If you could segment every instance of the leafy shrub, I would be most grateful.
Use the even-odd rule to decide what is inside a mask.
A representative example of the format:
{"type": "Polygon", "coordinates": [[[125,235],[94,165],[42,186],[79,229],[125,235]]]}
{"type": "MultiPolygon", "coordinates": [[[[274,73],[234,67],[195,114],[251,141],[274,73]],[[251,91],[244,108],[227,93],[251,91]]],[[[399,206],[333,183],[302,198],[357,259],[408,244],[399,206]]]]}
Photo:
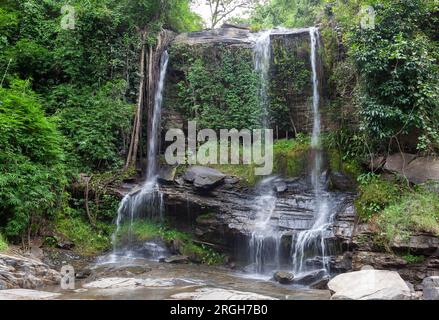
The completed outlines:
{"type": "MultiPolygon", "coordinates": [[[[131,117],[133,110],[133,105],[127,103],[124,98],[126,82],[123,81],[109,82],[104,86],[94,95],[90,92],[77,95],[67,90],[65,99],[67,106],[55,114],[60,128],[69,142],[67,148],[72,156],[73,165],[85,171],[95,170],[110,169],[116,167],[120,167],[122,160],[120,156],[127,149],[128,139],[131,129],[131,117]]],[[[60,97],[64,97],[63,93],[60,97]]]]}
{"type": "Polygon", "coordinates": [[[425,256],[418,256],[410,254],[405,254],[407,255],[403,255],[402,257],[407,263],[412,264],[422,263],[425,259],[425,256]]]}
{"type": "Polygon", "coordinates": [[[75,244],[75,251],[85,255],[93,255],[101,252],[104,250],[109,248],[111,244],[111,236],[114,226],[107,223],[97,222],[95,228],[91,226],[91,224],[83,218],[81,214],[72,209],[68,209],[66,213],[58,215],[55,225],[55,230],[71,241],[75,244]]]}
{"type": "Polygon", "coordinates": [[[44,217],[50,217],[59,208],[62,191],[66,183],[65,171],[63,163],[64,155],[61,147],[63,140],[55,125],[45,117],[37,95],[29,87],[29,82],[16,80],[11,83],[11,89],[0,88],[0,224],[4,226],[4,234],[8,237],[20,236],[28,227],[36,232],[44,217]]]}
{"type": "Polygon", "coordinates": [[[400,198],[402,192],[401,187],[394,183],[382,179],[378,176],[371,174],[367,175],[362,175],[357,179],[360,184],[359,191],[359,195],[355,202],[356,209],[359,216],[363,221],[368,221],[375,215],[379,213],[388,206],[392,204],[400,198]]]}
{"type": "Polygon", "coordinates": [[[199,52],[181,45],[170,48],[172,53],[171,69],[177,70],[185,76],[177,83],[176,88],[167,88],[166,105],[180,112],[186,120],[196,120],[199,127],[204,128],[219,129],[224,128],[247,129],[260,128],[262,121],[262,112],[259,104],[258,93],[258,77],[253,67],[252,53],[249,49],[217,45],[213,48],[200,48],[199,52]],[[176,97],[173,91],[177,92],[176,97]]]}
{"type": "Polygon", "coordinates": [[[307,136],[299,134],[296,139],[284,140],[280,140],[276,141],[273,147],[274,165],[274,172],[287,177],[295,177],[304,174],[308,165],[308,159],[310,148],[310,140],[307,136]]]}

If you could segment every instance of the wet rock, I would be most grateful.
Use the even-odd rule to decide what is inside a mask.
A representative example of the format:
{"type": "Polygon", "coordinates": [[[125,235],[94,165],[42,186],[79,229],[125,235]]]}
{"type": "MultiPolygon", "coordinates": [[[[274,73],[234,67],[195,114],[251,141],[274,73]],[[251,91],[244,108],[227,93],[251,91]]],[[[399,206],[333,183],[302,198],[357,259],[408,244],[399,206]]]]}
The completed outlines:
{"type": "Polygon", "coordinates": [[[1,290],[0,293],[0,300],[50,300],[54,299],[60,295],[61,294],[57,293],[42,291],[26,289],[10,289],[8,290],[1,290]]]}
{"type": "Polygon", "coordinates": [[[170,166],[162,166],[159,171],[158,177],[158,181],[165,184],[170,184],[174,183],[174,181],[176,173],[176,167],[170,166]]]}
{"type": "Polygon", "coordinates": [[[284,181],[280,180],[282,181],[277,181],[274,183],[275,191],[278,193],[282,193],[286,191],[287,191],[288,187],[288,186],[285,181],[284,181]]]}
{"type": "Polygon", "coordinates": [[[309,287],[312,289],[323,290],[327,290],[328,288],[328,283],[330,280],[330,276],[326,275],[321,279],[314,283],[309,287]]]}
{"type": "Polygon", "coordinates": [[[428,277],[424,279],[422,283],[423,289],[423,296],[425,300],[439,300],[439,276],[431,276],[433,277],[428,277]]]}
{"type": "Polygon", "coordinates": [[[326,271],[324,270],[315,270],[302,275],[294,279],[294,284],[309,286],[315,283],[316,283],[322,279],[326,276],[326,271]]]}
{"type": "Polygon", "coordinates": [[[170,297],[174,299],[185,300],[278,300],[271,297],[249,292],[238,291],[234,290],[230,290],[215,288],[204,288],[196,290],[195,292],[179,293],[170,297]]]}
{"type": "Polygon", "coordinates": [[[356,184],[354,180],[349,176],[341,172],[331,172],[329,177],[331,189],[336,190],[348,192],[352,192],[352,191],[356,190],[356,184]]]}
{"type": "Polygon", "coordinates": [[[174,255],[163,259],[163,262],[167,263],[180,264],[185,264],[189,262],[189,258],[188,256],[180,255],[174,255]]]}
{"type": "Polygon", "coordinates": [[[226,177],[224,180],[224,182],[225,184],[234,185],[238,183],[239,183],[240,179],[236,177],[226,177]]]}
{"type": "Polygon", "coordinates": [[[274,280],[280,283],[281,284],[289,284],[293,283],[294,277],[295,276],[291,273],[283,271],[276,271],[273,276],[274,280]]]}
{"type": "Polygon", "coordinates": [[[57,243],[57,248],[65,250],[72,250],[75,246],[76,245],[72,242],[64,240],[65,241],[61,241],[57,243]]]}
{"type": "Polygon", "coordinates": [[[41,286],[58,284],[60,280],[60,274],[41,261],[37,259],[14,255],[0,254],[0,287],[4,289],[22,288],[25,289],[34,289],[41,286]]]}
{"type": "Polygon", "coordinates": [[[334,300],[407,300],[411,299],[411,294],[410,289],[397,272],[380,270],[365,270],[341,274],[330,280],[327,287],[334,293],[331,298],[334,300]]]}
{"type": "Polygon", "coordinates": [[[186,171],[184,175],[184,179],[189,182],[192,182],[196,189],[209,190],[213,189],[222,183],[223,183],[226,176],[218,170],[206,167],[198,166],[192,166],[186,171]]]}

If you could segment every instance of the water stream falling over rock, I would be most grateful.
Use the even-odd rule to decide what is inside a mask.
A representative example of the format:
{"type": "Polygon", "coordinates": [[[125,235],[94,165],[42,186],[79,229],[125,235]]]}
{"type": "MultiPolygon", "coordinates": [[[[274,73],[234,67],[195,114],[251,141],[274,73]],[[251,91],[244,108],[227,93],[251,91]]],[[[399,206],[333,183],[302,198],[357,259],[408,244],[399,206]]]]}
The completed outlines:
{"type": "Polygon", "coordinates": [[[135,190],[123,198],[119,206],[116,222],[116,230],[112,236],[113,252],[110,256],[110,262],[117,262],[119,257],[128,258],[136,258],[137,252],[141,253],[143,257],[147,250],[146,254],[154,257],[160,257],[161,253],[165,251],[164,246],[156,243],[146,243],[140,246],[134,242],[133,231],[133,224],[137,218],[163,219],[164,206],[163,195],[160,191],[157,181],[157,173],[158,133],[160,126],[163,96],[163,91],[169,59],[168,52],[165,50],[161,56],[160,65],[160,72],[155,94],[152,115],[150,132],[148,132],[148,149],[147,158],[146,179],[141,188],[135,190]],[[152,250],[158,252],[148,252],[152,250]],[[121,235],[121,239],[117,238],[121,235]]]}
{"type": "Polygon", "coordinates": [[[311,176],[312,185],[314,190],[314,223],[310,229],[299,232],[296,238],[295,244],[292,248],[293,264],[295,274],[300,275],[312,271],[316,267],[310,267],[306,263],[306,259],[315,259],[320,256],[322,262],[322,270],[325,274],[329,274],[327,251],[325,244],[325,238],[327,238],[328,228],[331,224],[333,218],[331,214],[332,210],[331,201],[329,193],[325,191],[325,180],[322,168],[322,149],[320,141],[321,124],[320,109],[320,92],[318,74],[318,68],[319,33],[317,28],[310,28],[312,77],[313,95],[312,109],[314,118],[311,145],[313,149],[314,160],[311,176]]]}

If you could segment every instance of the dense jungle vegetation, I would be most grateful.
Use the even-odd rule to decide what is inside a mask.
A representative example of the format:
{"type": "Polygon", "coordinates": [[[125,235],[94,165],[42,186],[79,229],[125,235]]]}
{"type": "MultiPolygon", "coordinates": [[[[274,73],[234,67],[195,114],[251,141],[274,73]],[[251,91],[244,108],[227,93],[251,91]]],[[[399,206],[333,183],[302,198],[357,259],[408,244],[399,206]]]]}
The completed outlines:
{"type": "MultiPolygon", "coordinates": [[[[26,1],[1,0],[0,8],[0,250],[6,249],[7,242],[26,244],[31,237],[43,234],[48,243],[64,238],[71,240],[86,254],[107,248],[119,200],[106,187],[133,174],[132,169],[124,170],[130,139],[139,81],[139,54],[143,41],[154,46],[159,30],[166,29],[178,32],[202,30],[202,19],[190,10],[190,0],[80,0],[70,1],[76,12],[75,29],[61,29],[63,0],[26,1]],[[89,204],[78,184],[85,175],[92,199],[89,204]]],[[[270,0],[256,8],[248,19],[233,19],[257,30],[279,26],[293,28],[319,24],[324,45],[322,51],[327,79],[325,93],[327,104],[324,111],[332,123],[324,138],[333,169],[346,171],[358,181],[360,195],[356,203],[361,219],[376,223],[382,232],[378,234],[379,241],[415,231],[429,231],[439,235],[439,196],[426,186],[413,186],[401,178],[386,180],[366,167],[371,155],[386,154],[400,151],[435,156],[439,153],[439,54],[438,45],[439,5],[436,0],[270,0]],[[361,7],[370,5],[376,13],[375,28],[361,29],[361,7]]],[[[259,116],[255,94],[257,77],[238,56],[226,51],[228,59],[219,74],[206,69],[212,67],[190,56],[192,67],[187,70],[190,81],[177,89],[183,103],[179,110],[216,129],[227,122],[231,126],[253,128],[259,116]],[[224,114],[213,113],[218,96],[225,96],[235,108],[224,114]],[[190,100],[192,92],[209,103],[203,106],[205,113],[195,113],[190,100]],[[221,81],[229,82],[227,86],[217,86],[221,81]]],[[[304,136],[298,135],[298,142],[280,142],[278,152],[286,158],[295,156],[295,146],[303,147],[304,136]]],[[[280,114],[285,110],[285,101],[273,99],[271,118],[287,127],[290,122],[280,114]]],[[[275,81],[288,81],[291,75],[284,74],[275,81]]],[[[296,81],[304,81],[310,75],[304,74],[296,81]]],[[[289,59],[277,52],[277,59],[289,59]]]]}

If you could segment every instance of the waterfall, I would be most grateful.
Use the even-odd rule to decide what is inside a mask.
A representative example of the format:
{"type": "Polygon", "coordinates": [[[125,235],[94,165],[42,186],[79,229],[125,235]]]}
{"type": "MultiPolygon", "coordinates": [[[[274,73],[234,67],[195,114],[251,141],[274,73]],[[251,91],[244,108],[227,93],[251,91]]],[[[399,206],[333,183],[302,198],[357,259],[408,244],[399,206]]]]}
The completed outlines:
{"type": "Polygon", "coordinates": [[[147,181],[156,179],[157,169],[158,136],[158,132],[160,127],[161,115],[163,96],[163,91],[166,75],[169,58],[168,52],[165,50],[161,56],[161,60],[159,80],[156,90],[154,98],[154,106],[152,115],[151,126],[151,131],[149,134],[148,148],[147,163],[147,181]]]}
{"type": "Polygon", "coordinates": [[[260,79],[259,86],[259,94],[260,104],[262,115],[262,122],[263,128],[268,128],[268,109],[269,101],[268,97],[269,77],[269,73],[271,58],[271,29],[258,34],[254,40],[255,42],[254,48],[255,70],[259,75],[260,79]]]}
{"type": "Polygon", "coordinates": [[[314,150],[314,159],[311,177],[314,195],[314,223],[310,229],[298,233],[295,244],[292,248],[293,264],[295,274],[302,274],[306,272],[311,271],[306,264],[306,259],[322,257],[322,269],[326,274],[329,272],[327,252],[325,245],[325,238],[332,220],[329,195],[325,191],[325,184],[322,169],[322,150],[320,141],[321,125],[321,120],[319,108],[320,102],[319,82],[317,68],[317,58],[319,46],[319,33],[317,28],[310,28],[311,55],[313,97],[312,107],[313,115],[313,126],[311,146],[314,150]]]}
{"type": "MultiPolygon", "coordinates": [[[[271,225],[271,219],[274,213],[276,207],[277,197],[274,188],[274,183],[277,177],[268,177],[261,181],[256,189],[256,195],[254,201],[253,212],[255,217],[250,236],[248,245],[249,257],[251,271],[259,274],[263,274],[279,267],[280,262],[280,243],[282,235],[277,229],[277,227],[271,225]]],[[[270,38],[272,31],[268,30],[257,34],[253,39],[254,41],[254,65],[255,71],[259,76],[259,98],[262,117],[262,128],[269,128],[268,114],[269,102],[268,96],[269,82],[269,75],[271,60],[271,40],[270,38]]]]}
{"type": "MultiPolygon", "coordinates": [[[[128,257],[134,257],[135,253],[132,247],[133,243],[132,227],[135,219],[144,217],[149,218],[156,218],[163,219],[164,204],[163,199],[163,195],[160,191],[157,182],[157,157],[159,141],[158,142],[161,116],[164,86],[169,58],[167,51],[164,51],[160,60],[160,72],[155,94],[151,121],[150,132],[148,132],[148,145],[147,162],[146,179],[141,188],[134,191],[124,197],[121,202],[118,209],[116,221],[116,231],[112,234],[113,252],[110,258],[110,262],[117,262],[119,256],[128,257]],[[125,236],[128,244],[123,244],[123,248],[118,248],[117,237],[121,230],[121,227],[125,224],[129,225],[125,236]]],[[[156,246],[147,244],[143,247],[156,248],[156,246]]]]}

